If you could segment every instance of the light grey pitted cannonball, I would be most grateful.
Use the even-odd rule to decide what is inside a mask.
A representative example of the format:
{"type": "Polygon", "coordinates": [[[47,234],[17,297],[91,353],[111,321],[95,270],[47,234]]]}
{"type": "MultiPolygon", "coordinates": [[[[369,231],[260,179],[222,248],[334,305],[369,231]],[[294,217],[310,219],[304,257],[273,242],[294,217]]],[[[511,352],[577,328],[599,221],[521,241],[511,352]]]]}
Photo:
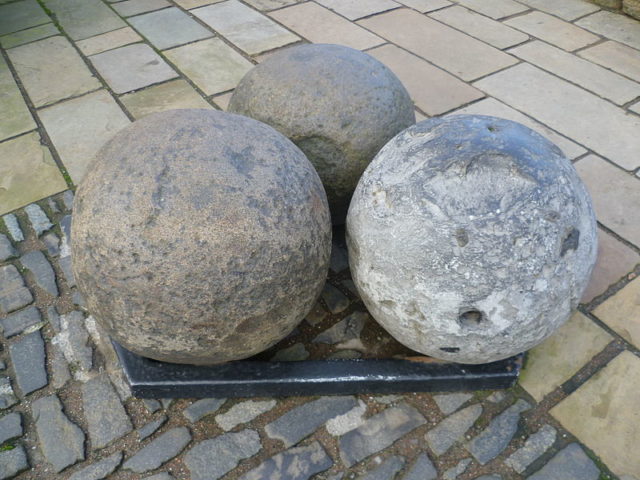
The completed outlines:
{"type": "Polygon", "coordinates": [[[400,342],[417,351],[438,358],[461,363],[485,363],[503,359],[535,346],[566,321],[579,301],[589,279],[597,254],[596,225],[590,197],[570,162],[557,147],[533,131],[517,123],[495,117],[464,115],[425,120],[399,134],[382,149],[363,175],[354,194],[346,223],[351,270],[355,283],[372,316],[400,342]]]}
{"type": "Polygon", "coordinates": [[[251,119],[218,111],[193,109],[168,111],[143,118],[122,130],[100,150],[92,167],[76,192],[72,229],[73,273],[93,315],[121,345],[142,356],[175,363],[212,364],[252,356],[284,338],[311,309],[326,280],[331,242],[330,215],[323,187],[312,165],[297,147],[273,128],[251,119]]]}
{"type": "Polygon", "coordinates": [[[341,45],[313,44],[293,47],[273,55],[247,73],[236,88],[229,104],[229,111],[248,116],[269,124],[293,141],[307,156],[318,172],[326,190],[334,224],[344,223],[351,196],[363,171],[385,143],[402,130],[415,123],[414,107],[408,93],[398,78],[382,63],[365,53],[341,45]]]}

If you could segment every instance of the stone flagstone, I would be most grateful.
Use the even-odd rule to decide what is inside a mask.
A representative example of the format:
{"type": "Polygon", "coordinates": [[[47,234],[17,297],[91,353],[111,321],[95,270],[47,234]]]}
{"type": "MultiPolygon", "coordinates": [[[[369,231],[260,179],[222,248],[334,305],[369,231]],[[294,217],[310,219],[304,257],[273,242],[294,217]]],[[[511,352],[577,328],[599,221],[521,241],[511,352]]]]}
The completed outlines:
{"type": "Polygon", "coordinates": [[[335,43],[362,50],[382,44],[384,40],[325,8],[312,2],[308,2],[272,12],[270,16],[312,43],[335,43]]]}
{"type": "Polygon", "coordinates": [[[91,60],[96,69],[109,85],[115,93],[120,94],[139,89],[153,84],[159,83],[179,76],[163,59],[146,44],[139,43],[122,47],[91,56],[91,60]]]}
{"type": "Polygon", "coordinates": [[[36,0],[22,0],[22,1],[0,6],[0,35],[8,34],[46,23],[50,22],[51,20],[41,7],[36,0]]]}
{"type": "Polygon", "coordinates": [[[480,80],[473,85],[478,88],[545,124],[563,134],[585,145],[626,169],[633,169],[640,166],[640,157],[636,154],[640,147],[640,137],[637,133],[640,129],[640,119],[624,113],[621,109],[602,99],[582,89],[528,64],[520,64],[480,80]]]}
{"type": "Polygon", "coordinates": [[[385,45],[366,52],[380,61],[393,71],[407,89],[416,106],[429,115],[438,115],[483,97],[483,93],[463,82],[454,76],[407,52],[393,45],[385,45]],[[428,84],[430,88],[423,88],[428,84]]]}
{"type": "Polygon", "coordinates": [[[518,0],[522,3],[532,8],[552,14],[568,21],[571,21],[599,10],[598,6],[583,0],[564,0],[560,1],[552,0],[518,0]]]}
{"type": "Polygon", "coordinates": [[[247,54],[253,55],[298,41],[300,38],[282,27],[263,15],[235,0],[229,0],[193,10],[191,12],[247,54]]]}
{"type": "Polygon", "coordinates": [[[483,410],[481,404],[475,404],[459,411],[441,421],[438,425],[429,431],[425,436],[427,443],[433,452],[438,456],[443,454],[457,442],[462,439],[466,431],[470,429],[481,414],[483,410]]]}
{"type": "Polygon", "coordinates": [[[391,0],[371,0],[367,1],[355,0],[319,0],[316,2],[330,9],[350,20],[354,20],[392,9],[400,7],[399,4],[391,0]]]}
{"type": "Polygon", "coordinates": [[[519,380],[520,385],[533,397],[538,401],[542,400],[544,396],[568,380],[585,365],[611,341],[613,337],[580,312],[575,312],[567,323],[562,326],[550,337],[542,343],[529,351],[526,366],[521,373],[519,380]]]}
{"type": "Polygon", "coordinates": [[[596,480],[600,478],[600,472],[593,462],[584,452],[578,444],[572,443],[566,447],[557,454],[545,465],[536,473],[528,477],[528,480],[553,480],[557,479],[596,480]]]}
{"type": "Polygon", "coordinates": [[[67,39],[61,36],[55,36],[10,49],[7,53],[16,70],[19,77],[31,100],[36,107],[41,107],[72,96],[76,96],[96,89],[100,87],[100,83],[91,73],[79,55],[71,45],[67,39]],[[56,81],[51,81],[54,77],[56,81]]]}
{"type": "Polygon", "coordinates": [[[251,69],[253,65],[221,40],[217,38],[213,38],[169,50],[165,52],[166,57],[172,62],[207,95],[219,93],[235,88],[245,73],[251,69]]]}
{"type": "Polygon", "coordinates": [[[178,8],[173,7],[130,18],[129,21],[134,28],[141,34],[148,39],[150,43],[160,50],[166,49],[213,36],[213,33],[208,30],[178,8]]]}
{"type": "Polygon", "coordinates": [[[366,28],[406,49],[430,62],[467,81],[477,78],[516,63],[516,59],[484,43],[428,17],[407,9],[398,9],[357,22],[366,28]]]}
{"type": "MultiPolygon", "coordinates": [[[[48,148],[41,144],[38,132],[34,132],[0,143],[0,215],[66,189],[67,185],[48,148]]],[[[15,242],[22,240],[14,238],[15,242]]],[[[5,222],[8,217],[4,216],[5,222]]],[[[8,227],[11,233],[12,228],[8,227]]]]}
{"type": "Polygon", "coordinates": [[[364,424],[341,437],[339,443],[340,455],[345,465],[349,467],[369,456],[392,445],[395,441],[422,425],[426,423],[424,417],[412,407],[403,403],[395,407],[391,407],[368,419],[364,424]]]}
{"type": "Polygon", "coordinates": [[[458,3],[477,12],[481,13],[492,18],[497,19],[524,12],[529,8],[513,0],[492,0],[489,2],[485,0],[457,0],[458,3]]]}
{"type": "Polygon", "coordinates": [[[38,26],[6,35],[0,36],[0,46],[7,49],[59,34],[60,33],[53,23],[48,23],[43,25],[38,26]]]}
{"type": "Polygon", "coordinates": [[[149,114],[167,110],[185,108],[214,108],[209,104],[183,79],[178,79],[173,81],[154,86],[140,91],[124,95],[120,99],[132,116],[137,119],[149,114]]]}
{"type": "Polygon", "coordinates": [[[236,433],[229,433],[200,442],[190,449],[184,457],[184,462],[191,474],[191,480],[216,480],[235,468],[239,462],[256,454],[261,448],[259,434],[253,430],[246,429],[236,433]]]}
{"type": "Polygon", "coordinates": [[[578,389],[550,410],[551,415],[588,447],[618,476],[640,477],[640,457],[633,445],[638,445],[640,441],[640,410],[636,407],[640,396],[640,358],[625,350],[578,389]]]}
{"type": "Polygon", "coordinates": [[[110,443],[126,434],[132,430],[132,424],[115,390],[106,375],[102,375],[89,380],[82,385],[83,408],[88,425],[89,435],[93,449],[103,448],[110,443]]]}
{"type": "Polygon", "coordinates": [[[51,10],[55,15],[57,20],[68,35],[74,40],[79,40],[121,28],[126,27],[125,22],[100,0],[44,0],[45,6],[51,10]]]}
{"type": "MultiPolygon", "coordinates": [[[[259,10],[264,11],[272,10],[278,8],[284,7],[293,4],[298,3],[299,0],[246,0],[246,3],[254,7],[259,10]]],[[[210,3],[214,3],[221,0],[210,1],[212,0],[179,0],[181,1],[210,3]]]]}
{"type": "Polygon", "coordinates": [[[119,2],[113,5],[114,10],[123,17],[128,17],[148,12],[165,8],[171,6],[171,4],[165,0],[128,0],[126,1],[119,2]]]}
{"type": "Polygon", "coordinates": [[[515,17],[504,22],[506,24],[568,51],[572,51],[577,49],[594,43],[598,41],[599,37],[570,23],[566,22],[555,17],[539,11],[534,11],[527,14],[515,17]]]}
{"type": "Polygon", "coordinates": [[[136,473],[144,473],[156,469],[179,454],[191,440],[191,435],[189,431],[186,427],[177,427],[166,432],[156,438],[123,463],[122,468],[126,470],[130,470],[136,473]]]}
{"type": "Polygon", "coordinates": [[[425,13],[452,5],[452,2],[445,0],[397,0],[397,2],[403,5],[414,9],[422,13],[425,13]]]}
{"type": "Polygon", "coordinates": [[[2,140],[35,129],[36,125],[18,87],[15,82],[11,73],[3,57],[0,57],[0,109],[3,113],[0,117],[0,140],[2,140]]]}
{"type": "Polygon", "coordinates": [[[121,129],[129,124],[129,120],[106,90],[102,90],[40,110],[39,115],[50,137],[71,177],[76,184],[82,180],[88,165],[102,145],[121,129]]]}
{"type": "Polygon", "coordinates": [[[636,49],[640,49],[640,22],[630,17],[617,13],[606,11],[600,11],[578,20],[576,24],[598,34],[627,45],[636,49]]]}
{"type": "Polygon", "coordinates": [[[578,55],[588,60],[635,80],[640,80],[640,51],[617,42],[611,41],[607,41],[578,52],[578,55]]]}
{"type": "Polygon", "coordinates": [[[443,9],[430,14],[429,16],[466,33],[495,47],[502,49],[527,41],[529,37],[528,35],[491,19],[460,6],[454,6],[449,8],[443,9]]]}
{"type": "Polygon", "coordinates": [[[620,335],[626,340],[638,348],[640,348],[640,315],[637,314],[640,310],[640,278],[636,278],[621,290],[601,304],[594,310],[594,314],[620,335]]]}
{"type": "Polygon", "coordinates": [[[130,26],[117,30],[92,37],[75,43],[85,56],[94,55],[109,50],[133,43],[143,40],[130,26]]]}
{"type": "Polygon", "coordinates": [[[552,46],[540,41],[534,41],[512,49],[508,51],[526,61],[579,85],[586,89],[595,93],[602,97],[610,100],[619,105],[623,105],[640,96],[640,85],[617,74],[558,48],[552,46]]]}
{"type": "Polygon", "coordinates": [[[32,404],[32,412],[36,425],[39,446],[47,461],[51,464],[53,471],[57,473],[69,466],[85,458],[84,453],[84,435],[81,429],[69,420],[62,411],[62,405],[56,395],[52,395],[35,400],[32,404]]]}
{"type": "Polygon", "coordinates": [[[316,441],[307,446],[292,448],[286,451],[282,452],[263,462],[257,467],[243,475],[239,480],[255,480],[278,479],[307,480],[316,474],[324,471],[328,469],[332,466],[333,462],[321,445],[316,441]]]}

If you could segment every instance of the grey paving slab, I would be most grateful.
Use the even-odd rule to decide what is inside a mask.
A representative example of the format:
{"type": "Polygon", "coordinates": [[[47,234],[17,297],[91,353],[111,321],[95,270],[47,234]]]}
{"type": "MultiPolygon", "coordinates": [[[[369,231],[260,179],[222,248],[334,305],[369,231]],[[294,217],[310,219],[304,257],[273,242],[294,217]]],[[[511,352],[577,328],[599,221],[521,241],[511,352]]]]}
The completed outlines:
{"type": "Polygon", "coordinates": [[[293,448],[277,454],[263,462],[258,466],[240,477],[240,480],[252,480],[275,479],[306,480],[317,474],[326,470],[332,466],[333,462],[319,442],[314,442],[307,446],[293,448]]]}
{"type": "Polygon", "coordinates": [[[594,43],[598,41],[599,37],[570,23],[548,14],[538,11],[534,11],[524,15],[518,16],[505,21],[504,23],[561,48],[565,50],[572,51],[594,43]]]}
{"type": "Polygon", "coordinates": [[[640,166],[640,158],[637,154],[640,148],[640,137],[637,133],[640,129],[640,121],[637,117],[626,114],[623,110],[596,96],[559,78],[528,64],[521,64],[485,78],[475,83],[475,86],[565,135],[592,149],[626,169],[633,169],[640,166]]]}
{"type": "Polygon", "coordinates": [[[0,6],[0,35],[11,33],[50,22],[51,20],[36,0],[23,0],[21,1],[0,6]]]}
{"type": "Polygon", "coordinates": [[[594,463],[584,452],[578,444],[572,443],[566,447],[557,454],[545,465],[536,473],[528,477],[528,480],[563,480],[567,479],[572,480],[597,480],[600,476],[600,472],[594,463]]]}
{"type": "Polygon", "coordinates": [[[35,421],[39,447],[55,473],[59,472],[65,468],[85,458],[84,451],[84,435],[81,429],[69,420],[62,410],[62,405],[56,394],[36,399],[32,404],[32,413],[35,421]]]}
{"type": "Polygon", "coordinates": [[[172,62],[207,95],[219,93],[235,88],[238,83],[245,73],[253,67],[251,63],[218,38],[214,38],[175,48],[165,52],[166,57],[172,62]]]}
{"type": "Polygon", "coordinates": [[[517,62],[515,58],[491,46],[419,13],[408,9],[398,9],[357,22],[362,26],[408,50],[466,81],[494,72],[517,62]]]}
{"type": "Polygon", "coordinates": [[[39,115],[42,122],[72,179],[76,184],[81,181],[88,165],[101,146],[122,128],[129,124],[129,120],[106,90],[102,90],[49,107],[40,111],[39,115]]]}
{"type": "Polygon", "coordinates": [[[37,324],[43,320],[39,310],[35,306],[31,306],[13,313],[0,320],[0,329],[6,339],[21,333],[27,328],[37,324]]]}
{"type": "Polygon", "coordinates": [[[38,251],[31,251],[20,257],[20,262],[24,268],[30,271],[34,278],[37,286],[44,290],[50,295],[56,297],[60,294],[57,287],[55,273],[51,265],[42,252],[38,251]]]}
{"type": "Polygon", "coordinates": [[[640,82],[640,51],[623,44],[613,41],[606,41],[597,45],[580,51],[578,55],[588,60],[626,76],[637,82],[640,82]]]}
{"type": "Polygon", "coordinates": [[[192,13],[214,29],[218,33],[242,50],[251,55],[256,54],[292,43],[301,40],[298,36],[290,32],[267,17],[235,0],[229,0],[193,10],[192,13]]]}
{"type": "Polygon", "coordinates": [[[445,0],[397,0],[397,3],[401,4],[408,7],[412,8],[420,12],[425,13],[452,5],[452,2],[445,0]]]}
{"type": "Polygon", "coordinates": [[[570,21],[574,20],[578,18],[600,10],[600,7],[592,3],[581,0],[564,0],[560,1],[554,0],[517,0],[520,2],[534,9],[542,11],[559,17],[565,20],[570,21]]]}
{"type": "Polygon", "coordinates": [[[9,346],[9,351],[16,376],[16,381],[23,395],[27,395],[41,388],[45,387],[48,383],[48,379],[45,364],[46,358],[44,341],[39,330],[21,337],[9,346]]]}
{"type": "Polygon", "coordinates": [[[22,277],[14,265],[8,265],[0,267],[0,312],[9,313],[30,304],[33,300],[33,296],[29,290],[25,285],[22,277]]]}
{"type": "Polygon", "coordinates": [[[126,23],[104,3],[99,0],[44,0],[45,5],[55,14],[57,20],[64,29],[67,34],[74,40],[79,40],[121,28],[126,27],[126,23]]]}
{"type": "Polygon", "coordinates": [[[185,108],[212,108],[188,82],[182,79],[178,79],[129,94],[123,95],[120,99],[130,113],[137,119],[149,114],[167,110],[185,108]]]}
{"type": "Polygon", "coordinates": [[[623,105],[640,96],[640,84],[630,80],[609,70],[560,49],[539,41],[534,41],[512,49],[508,51],[524,60],[561,77],[619,105],[623,105]]]}
{"type": "Polygon", "coordinates": [[[3,57],[0,57],[0,93],[0,109],[3,113],[0,117],[0,140],[15,136],[22,133],[35,129],[36,125],[31,114],[13,77],[3,57]]]}
{"type": "MultiPolygon", "coordinates": [[[[196,8],[218,2],[223,0],[174,0],[174,2],[180,6],[185,9],[191,9],[196,8]]],[[[293,0],[291,1],[297,1],[293,0]]]]}
{"type": "Polygon", "coordinates": [[[66,98],[79,95],[99,88],[100,84],[87,67],[80,56],[66,38],[59,36],[55,36],[10,49],[7,53],[16,70],[19,77],[31,100],[36,107],[42,107],[66,98]],[[54,77],[57,81],[51,81],[54,77]]]}
{"type": "Polygon", "coordinates": [[[184,463],[189,470],[192,480],[216,480],[232,470],[243,460],[251,457],[257,453],[261,448],[260,438],[257,432],[253,430],[247,429],[236,433],[227,433],[214,438],[205,440],[198,443],[189,450],[184,457],[184,463]]]}
{"type": "Polygon", "coordinates": [[[92,448],[97,449],[102,448],[133,430],[132,424],[114,388],[111,384],[107,375],[103,374],[88,381],[82,385],[83,408],[87,422],[92,448]]]}
{"type": "Polygon", "coordinates": [[[606,11],[600,11],[578,20],[576,24],[595,33],[627,45],[636,49],[640,49],[640,22],[630,17],[617,13],[606,11]]]}
{"type": "Polygon", "coordinates": [[[156,438],[123,463],[122,468],[125,470],[130,470],[137,473],[144,473],[156,469],[179,454],[191,440],[191,435],[189,431],[186,427],[177,427],[166,432],[156,438]]]}
{"type": "Polygon", "coordinates": [[[76,44],[85,56],[89,56],[126,45],[140,41],[142,41],[142,37],[135,32],[131,27],[127,27],[116,30],[78,41],[76,44]]]}
{"type": "Polygon", "coordinates": [[[119,94],[128,92],[177,77],[178,75],[152,48],[145,44],[139,43],[103,52],[90,57],[96,69],[114,91],[119,94]]]}
{"type": "Polygon", "coordinates": [[[318,0],[318,3],[334,11],[350,20],[355,20],[392,9],[400,7],[401,5],[391,0],[371,0],[367,1],[355,0],[318,0]]]}
{"type": "Polygon", "coordinates": [[[157,48],[162,50],[207,38],[212,37],[213,33],[208,30],[178,8],[173,7],[137,16],[129,19],[132,26],[152,44],[157,48]]]}
{"type": "Polygon", "coordinates": [[[172,4],[165,0],[129,0],[120,2],[113,5],[114,10],[123,17],[128,17],[165,8],[170,7],[172,4]]]}
{"type": "Polygon", "coordinates": [[[349,467],[369,456],[386,448],[405,435],[426,423],[425,418],[416,410],[412,407],[403,403],[395,407],[391,407],[369,418],[364,424],[341,437],[339,443],[340,455],[345,465],[349,467]],[[384,435],[379,434],[384,431],[384,435]]]}
{"type": "MultiPolygon", "coordinates": [[[[275,9],[280,8],[298,3],[298,0],[246,0],[245,4],[246,3],[254,7],[259,10],[264,11],[274,10],[275,9]]],[[[204,0],[208,3],[215,3],[208,0],[204,0]]],[[[185,0],[188,1],[203,1],[201,0],[185,0]]]]}
{"type": "Polygon", "coordinates": [[[458,3],[477,12],[481,13],[491,18],[498,19],[524,12],[528,10],[528,7],[520,3],[513,0],[493,0],[489,1],[483,0],[457,0],[458,3]]]}
{"type": "Polygon", "coordinates": [[[60,33],[57,27],[52,23],[46,23],[46,24],[19,31],[11,34],[0,36],[0,44],[3,48],[7,49],[27,43],[57,35],[60,33]]]}
{"type": "Polygon", "coordinates": [[[101,480],[107,478],[119,465],[123,456],[122,452],[117,452],[88,466],[80,470],[69,476],[67,480],[101,480]]]}

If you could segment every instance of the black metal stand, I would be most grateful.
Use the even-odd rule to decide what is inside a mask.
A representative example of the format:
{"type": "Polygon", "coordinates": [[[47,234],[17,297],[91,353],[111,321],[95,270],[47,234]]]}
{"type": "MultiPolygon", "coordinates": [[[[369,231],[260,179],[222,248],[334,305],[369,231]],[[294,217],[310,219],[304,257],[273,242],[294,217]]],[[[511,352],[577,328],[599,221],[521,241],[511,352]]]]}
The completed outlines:
{"type": "Polygon", "coordinates": [[[272,362],[247,360],[206,367],[165,363],[152,360],[136,355],[113,342],[133,394],[140,398],[185,398],[325,395],[370,393],[377,394],[416,392],[447,392],[510,388],[518,378],[524,354],[500,361],[481,365],[467,365],[430,361],[425,356],[410,360],[382,359],[348,360],[319,360],[292,362],[272,362]]]}

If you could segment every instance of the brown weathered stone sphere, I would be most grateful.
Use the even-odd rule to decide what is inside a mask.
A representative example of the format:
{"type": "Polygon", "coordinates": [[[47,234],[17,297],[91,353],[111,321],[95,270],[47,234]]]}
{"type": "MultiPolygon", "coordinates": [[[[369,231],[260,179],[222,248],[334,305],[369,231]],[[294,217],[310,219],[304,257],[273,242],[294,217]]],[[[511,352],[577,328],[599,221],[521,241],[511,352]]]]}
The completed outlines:
{"type": "Polygon", "coordinates": [[[324,189],[312,165],[295,145],[269,126],[245,117],[212,110],[174,110],[144,117],[121,131],[101,149],[76,194],[72,230],[73,272],[90,311],[115,340],[139,355],[167,362],[198,364],[213,364],[252,356],[281,340],[305,317],[317,298],[326,279],[331,241],[330,216],[324,189]]]}
{"type": "Polygon", "coordinates": [[[271,125],[290,139],[305,153],[316,169],[325,187],[334,224],[344,223],[352,194],[362,173],[381,148],[396,134],[415,123],[414,106],[407,91],[395,74],[379,61],[367,54],[342,45],[313,44],[292,47],[272,55],[247,73],[236,88],[229,104],[229,111],[248,116],[271,125]]]}

